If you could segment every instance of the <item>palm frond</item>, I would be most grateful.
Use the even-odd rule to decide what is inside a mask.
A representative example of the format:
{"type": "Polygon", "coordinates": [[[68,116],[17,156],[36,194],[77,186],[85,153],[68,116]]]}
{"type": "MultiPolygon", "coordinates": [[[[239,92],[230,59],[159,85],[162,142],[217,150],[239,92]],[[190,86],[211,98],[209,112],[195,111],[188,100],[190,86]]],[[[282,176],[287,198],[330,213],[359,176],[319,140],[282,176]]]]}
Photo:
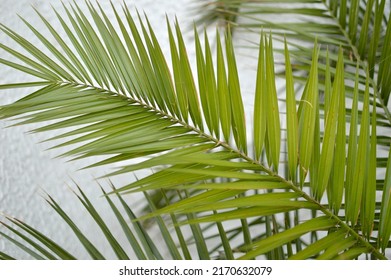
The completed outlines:
{"type": "MultiPolygon", "coordinates": [[[[100,260],[108,258],[101,252],[104,248],[103,244],[107,242],[118,259],[129,259],[130,257],[145,260],[149,259],[154,260],[163,258],[160,252],[163,249],[171,253],[173,258],[177,259],[181,259],[182,257],[173,241],[165,247],[155,241],[157,237],[152,238],[145,228],[140,222],[135,221],[136,217],[121,195],[117,194],[117,199],[106,196],[102,199],[106,200],[107,204],[107,208],[117,219],[122,231],[109,229],[106,224],[101,215],[95,208],[83,191],[77,186],[78,191],[74,193],[80,204],[75,204],[87,210],[89,216],[96,224],[102,233],[103,239],[95,244],[79,229],[80,221],[76,221],[70,218],[57,201],[47,194],[46,201],[73,232],[81,246],[85,249],[91,259],[100,260]],[[125,236],[128,242],[119,242],[122,236],[125,236]]],[[[48,238],[44,235],[27,224],[15,218],[7,217],[10,223],[17,227],[16,229],[5,223],[1,223],[8,231],[1,231],[0,234],[34,259],[62,259],[64,260],[75,259],[75,257],[61,246],[61,242],[56,242],[48,238]]],[[[167,242],[169,237],[173,236],[172,229],[180,230],[176,225],[172,226],[172,221],[160,219],[159,221],[162,231],[162,239],[167,242]]],[[[3,252],[0,252],[1,259],[12,259],[12,257],[3,252]]],[[[102,187],[102,195],[106,193],[102,187]]],[[[149,199],[150,197],[147,193],[145,198],[149,199]]],[[[192,258],[189,254],[188,258],[192,258]]]]}
{"type": "MultiPolygon", "coordinates": [[[[356,0],[336,1],[330,0],[314,1],[298,0],[264,1],[233,0],[235,1],[205,1],[200,8],[201,15],[200,22],[208,22],[207,18],[211,18],[223,20],[225,25],[232,29],[240,30],[238,37],[243,41],[248,40],[246,36],[254,32],[258,35],[261,29],[272,30],[274,38],[282,42],[285,35],[288,39],[288,43],[292,46],[291,54],[295,61],[293,69],[297,81],[301,80],[300,71],[310,69],[310,53],[308,49],[312,48],[315,37],[323,50],[319,53],[321,58],[325,58],[326,49],[333,50],[334,55],[329,57],[336,66],[338,49],[341,45],[344,49],[344,60],[346,66],[353,65],[358,61],[364,77],[367,70],[370,74],[370,86],[375,91],[380,93],[377,97],[379,108],[389,124],[391,119],[387,103],[391,91],[388,80],[390,74],[387,62],[390,56],[390,32],[389,11],[385,8],[387,0],[365,2],[356,0]],[[279,14],[278,18],[273,16],[279,14]]],[[[345,79],[354,80],[354,68],[346,67],[345,79]]],[[[365,87],[365,78],[360,81],[365,87]]],[[[347,86],[347,93],[351,92],[351,88],[347,86]]],[[[319,70],[324,72],[324,64],[319,70]]],[[[320,82],[322,89],[325,83],[320,82]]],[[[283,52],[280,47],[277,52],[283,52]]]]}
{"type": "MultiPolygon", "coordinates": [[[[192,258],[180,226],[190,226],[199,258],[207,259],[213,257],[205,241],[212,237],[202,225],[214,225],[221,234],[216,247],[225,251],[225,258],[253,259],[262,255],[271,258],[355,258],[366,253],[377,259],[384,259],[390,237],[389,164],[385,177],[376,179],[376,166],[383,169],[382,158],[377,156],[378,145],[389,150],[389,139],[378,141],[376,126],[390,126],[391,120],[386,104],[389,93],[386,85],[377,86],[373,75],[382,75],[381,83],[390,81],[383,60],[373,59],[375,71],[371,72],[366,62],[366,30],[373,29],[389,34],[389,20],[371,20],[373,1],[367,1],[365,13],[358,9],[360,33],[355,46],[352,37],[345,36],[352,27],[347,22],[346,7],[331,0],[310,8],[296,7],[292,12],[302,15],[326,18],[334,23],[313,23],[311,19],[298,23],[274,23],[255,17],[252,13],[289,12],[279,7],[263,9],[264,5],[242,1],[225,1],[237,7],[227,9],[231,15],[246,17],[250,22],[240,23],[236,28],[270,28],[274,36],[261,33],[256,83],[253,138],[248,137],[249,126],[246,122],[232,33],[228,30],[223,44],[218,31],[215,62],[207,33],[202,46],[199,34],[195,31],[197,71],[193,73],[180,27],[176,21],[173,29],[168,21],[168,35],[172,59],[168,63],[148,19],[139,15],[139,28],[125,5],[121,13],[113,6],[118,31],[102,7],[87,2],[89,16],[76,4],[65,7],[66,20],[55,10],[56,15],[68,38],[61,38],[55,28],[39,13],[57,43],[53,44],[31,25],[24,21],[42,43],[41,47],[35,46],[3,24],[1,30],[25,50],[20,52],[0,43],[1,48],[12,55],[16,60],[0,60],[3,64],[34,76],[37,80],[33,82],[1,85],[0,88],[40,87],[35,91],[14,103],[0,106],[0,119],[16,119],[16,125],[51,121],[33,132],[42,132],[65,128],[71,129],[47,140],[61,141],[52,148],[76,145],[62,155],[76,159],[98,156],[107,157],[91,166],[116,163],[123,166],[107,176],[112,176],[152,168],[152,173],[104,194],[138,258],[162,258],[161,254],[137,221],[148,218],[156,219],[172,259],[192,258]],[[284,76],[286,80],[287,128],[282,128],[276,83],[275,52],[282,52],[285,57],[284,76]],[[152,212],[137,219],[120,195],[137,191],[144,193],[152,212]],[[147,192],[160,190],[173,189],[179,194],[159,210],[147,192]],[[136,219],[135,228],[138,241],[109,195],[117,195],[130,219],[136,219]],[[164,215],[169,215],[174,223],[181,250],[177,248],[176,243],[164,220],[164,215]],[[223,234],[225,221],[234,221],[241,226],[231,235],[223,234]],[[294,93],[294,80],[304,84],[302,92],[294,93]],[[272,46],[279,40],[287,43],[282,50],[272,46]],[[286,148],[288,152],[286,164],[280,160],[286,148]],[[264,234],[253,234],[256,227],[262,227],[264,234]],[[350,121],[351,134],[347,135],[346,119],[350,121]],[[295,40],[310,43],[305,46],[295,45],[295,40]],[[346,109],[346,99],[351,100],[353,107],[346,109]],[[382,201],[376,199],[376,190],[383,195],[382,201]],[[332,246],[328,246],[331,236],[337,238],[332,246]],[[241,12],[244,7],[253,8],[253,12],[241,12]],[[129,159],[139,159],[138,163],[129,163],[129,159]],[[309,74],[298,76],[303,69],[309,74]],[[349,53],[353,54],[355,61],[350,61],[349,53]],[[286,41],[277,36],[287,35],[286,41]],[[282,138],[287,131],[287,140],[282,138]]],[[[49,250],[18,231],[13,231],[39,252],[29,254],[39,258],[72,258],[61,248],[21,221],[10,221],[44,244],[49,250]]],[[[118,259],[126,259],[130,256],[118,241],[80,188],[79,200],[96,222],[118,259]]],[[[73,230],[92,258],[100,259],[104,257],[51,198],[49,203],[73,230]]],[[[375,54],[388,52],[387,39],[381,44],[381,36],[373,36],[371,47],[375,54]]],[[[377,13],[385,8],[383,2],[375,5],[377,13]]],[[[26,250],[23,244],[11,238],[12,242],[26,250]]],[[[303,4],[309,0],[284,2],[303,4]]]]}

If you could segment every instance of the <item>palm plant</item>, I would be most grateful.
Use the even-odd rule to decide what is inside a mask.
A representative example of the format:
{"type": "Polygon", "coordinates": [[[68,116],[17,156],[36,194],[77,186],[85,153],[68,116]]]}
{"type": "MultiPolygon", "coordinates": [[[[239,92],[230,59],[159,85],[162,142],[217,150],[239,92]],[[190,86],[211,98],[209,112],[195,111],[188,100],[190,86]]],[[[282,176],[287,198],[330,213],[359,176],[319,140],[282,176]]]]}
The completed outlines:
{"type": "MultiPolygon", "coordinates": [[[[0,59],[1,63],[36,77],[37,81],[0,85],[1,89],[28,87],[32,93],[13,103],[0,107],[0,117],[22,119],[18,124],[52,121],[33,132],[72,128],[49,140],[63,140],[57,147],[74,146],[63,155],[77,159],[106,156],[89,167],[114,164],[123,166],[110,173],[108,177],[145,170],[153,171],[128,184],[103,191],[104,198],[121,226],[136,257],[142,259],[157,259],[165,257],[144,227],[143,220],[156,219],[166,248],[173,259],[212,258],[325,259],[386,258],[391,234],[391,174],[389,130],[391,115],[387,106],[391,89],[391,28],[388,1],[285,0],[281,1],[211,0],[202,2],[201,22],[220,22],[214,43],[195,28],[196,70],[192,69],[180,27],[167,21],[171,58],[165,57],[148,19],[139,15],[139,26],[125,5],[120,10],[113,5],[117,29],[100,5],[87,2],[89,16],[76,4],[64,7],[67,19],[55,11],[67,38],[62,38],[51,24],[37,11],[56,43],[52,43],[25,20],[27,25],[42,43],[41,47],[35,46],[3,24],[0,29],[24,48],[25,54],[0,43],[2,49],[14,56],[15,60],[0,59]],[[257,59],[252,123],[246,123],[235,52],[242,47],[257,59]],[[151,210],[138,218],[126,202],[126,195],[142,191],[151,210]],[[246,39],[244,46],[234,46],[232,36],[246,39]],[[275,14],[286,15],[280,23],[275,14]]],[[[19,220],[7,217],[12,225],[4,223],[0,234],[36,259],[76,258],[41,232],[19,220]]],[[[96,222],[119,259],[130,258],[127,247],[119,242],[80,187],[77,198],[96,222]]],[[[54,199],[48,196],[47,201],[74,232],[81,244],[94,260],[104,258],[97,245],[92,243],[54,199]]],[[[13,258],[6,252],[0,252],[1,259],[13,258]]]]}

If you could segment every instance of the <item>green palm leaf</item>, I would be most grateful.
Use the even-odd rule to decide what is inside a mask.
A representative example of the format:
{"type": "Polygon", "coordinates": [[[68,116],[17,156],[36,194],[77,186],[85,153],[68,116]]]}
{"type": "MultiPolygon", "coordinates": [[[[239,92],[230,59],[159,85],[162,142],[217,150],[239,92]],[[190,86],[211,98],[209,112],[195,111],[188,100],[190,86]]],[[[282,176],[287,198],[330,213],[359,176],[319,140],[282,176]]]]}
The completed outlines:
{"type": "MultiPolygon", "coordinates": [[[[98,244],[94,244],[79,228],[77,224],[81,222],[72,220],[58,203],[52,197],[48,195],[46,201],[69,227],[72,230],[81,246],[86,250],[92,259],[105,259],[105,257],[100,251],[104,242],[109,243],[113,251],[119,259],[129,259],[125,250],[129,251],[128,246],[118,243],[120,235],[125,235],[132,249],[132,253],[138,259],[163,259],[157,248],[158,244],[154,242],[145,229],[139,222],[127,222],[128,219],[134,220],[137,218],[121,196],[117,195],[119,202],[115,202],[111,198],[106,197],[108,209],[117,219],[122,229],[122,233],[114,232],[107,227],[100,213],[96,211],[93,205],[80,188],[78,188],[78,193],[74,192],[80,203],[76,205],[85,207],[89,214],[89,217],[94,220],[104,236],[103,240],[98,244]]],[[[23,222],[13,218],[7,217],[17,228],[17,230],[4,223],[4,227],[9,231],[0,231],[0,235],[9,240],[34,259],[76,259],[71,253],[64,249],[57,243],[23,222]],[[20,238],[24,243],[19,242],[20,238]],[[13,232],[16,236],[12,235],[13,232]]],[[[165,221],[161,219],[161,227],[164,241],[172,234],[172,227],[165,221]]],[[[172,253],[175,258],[182,258],[175,244],[171,241],[171,248],[168,243],[166,250],[172,253]]],[[[12,257],[1,251],[0,259],[12,259],[12,257]]],[[[147,199],[150,199],[150,195],[146,194],[147,199]]],[[[101,193],[105,194],[103,188],[101,193]]]]}

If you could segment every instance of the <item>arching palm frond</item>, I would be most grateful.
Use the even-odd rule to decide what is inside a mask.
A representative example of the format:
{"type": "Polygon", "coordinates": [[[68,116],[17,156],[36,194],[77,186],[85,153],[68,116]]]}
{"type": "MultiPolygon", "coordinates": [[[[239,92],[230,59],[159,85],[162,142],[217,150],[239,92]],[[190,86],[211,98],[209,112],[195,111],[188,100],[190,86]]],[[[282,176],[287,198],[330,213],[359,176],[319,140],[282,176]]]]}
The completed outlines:
{"type": "MultiPolygon", "coordinates": [[[[377,259],[385,259],[391,232],[390,174],[389,159],[385,176],[376,178],[377,169],[386,168],[386,159],[377,156],[379,145],[389,150],[389,137],[376,137],[379,127],[391,125],[386,106],[387,89],[375,86],[374,74],[390,75],[382,64],[384,60],[374,60],[376,70],[373,75],[358,55],[352,63],[345,55],[354,44],[340,44],[342,36],[315,36],[313,31],[291,33],[297,38],[311,43],[311,54],[306,58],[308,50],[288,46],[291,34],[283,47],[286,109],[286,129],[281,127],[281,116],[277,94],[273,38],[261,32],[259,45],[254,106],[254,121],[251,127],[246,123],[235,53],[230,31],[226,34],[224,44],[218,32],[214,56],[206,34],[202,45],[199,34],[195,32],[197,71],[193,73],[179,25],[167,26],[172,59],[168,64],[150,24],[139,16],[139,28],[124,5],[122,14],[113,6],[117,29],[100,6],[87,3],[91,18],[75,4],[65,8],[66,20],[56,11],[57,17],[68,37],[62,38],[51,24],[38,13],[56,41],[55,46],[30,24],[26,23],[43,44],[38,48],[2,24],[0,29],[24,48],[24,54],[2,44],[1,48],[15,57],[15,61],[0,59],[1,63],[36,77],[36,82],[0,85],[0,88],[40,87],[35,91],[14,103],[0,107],[0,118],[22,118],[17,124],[52,121],[34,132],[66,128],[73,128],[49,140],[67,139],[55,147],[79,144],[63,155],[77,159],[96,156],[107,157],[93,166],[115,163],[123,166],[107,176],[111,176],[152,168],[153,173],[116,189],[110,195],[171,189],[177,191],[174,200],[167,197],[168,205],[160,209],[152,207],[152,212],[140,218],[156,217],[162,222],[161,215],[171,215],[182,251],[175,250],[163,222],[161,229],[173,258],[195,258],[186,249],[186,243],[180,232],[180,226],[190,225],[199,258],[209,259],[215,252],[224,251],[224,258],[250,259],[264,256],[277,259],[298,258],[352,259],[366,254],[377,259]],[[291,65],[291,59],[303,58],[303,69],[308,71],[301,79],[304,88],[299,99],[294,87],[298,72],[291,65]],[[205,241],[217,235],[204,236],[201,232],[215,226],[218,237],[214,247],[208,248],[205,241]],[[325,53],[319,44],[342,45],[325,53]],[[286,149],[286,161],[281,163],[281,153],[286,149]],[[137,163],[129,163],[128,159],[143,159],[137,163]],[[227,229],[227,221],[233,222],[235,226],[227,229]],[[320,94],[324,92],[325,101],[321,103],[320,94]],[[351,108],[345,105],[351,99],[351,108]]],[[[129,256],[116,241],[82,193],[82,203],[96,220],[119,258],[125,258],[129,256]]],[[[50,203],[69,224],[93,258],[103,258],[66,217],[53,199],[50,203]]],[[[52,254],[42,253],[46,249],[29,242],[39,253],[31,256],[51,258],[52,254]]],[[[115,209],[109,195],[107,199],[122,226],[126,228],[125,220],[115,209]]],[[[59,248],[52,252],[61,257],[72,257],[59,248]]],[[[15,221],[16,225],[26,231],[25,224],[15,221]]],[[[39,240],[40,234],[29,231],[39,240]]],[[[59,246],[45,241],[48,247],[59,246]]],[[[292,25],[291,32],[301,29],[292,25]]],[[[324,26],[313,26],[319,29],[326,30],[324,26]]]]}
{"type": "MultiPolygon", "coordinates": [[[[325,63],[326,57],[335,68],[338,50],[342,46],[344,50],[345,74],[345,80],[355,81],[355,66],[358,61],[360,72],[360,85],[365,86],[365,77],[368,70],[370,86],[374,91],[379,92],[377,96],[378,102],[377,106],[387,124],[390,124],[390,114],[387,104],[391,90],[391,86],[388,80],[390,68],[388,67],[390,58],[391,30],[389,2],[385,0],[373,1],[346,0],[342,1],[328,0],[317,1],[289,0],[278,1],[258,0],[254,1],[242,0],[212,1],[207,0],[201,5],[199,22],[210,23],[212,19],[221,21],[224,26],[228,26],[233,30],[241,30],[238,34],[239,39],[246,40],[249,34],[254,33],[259,34],[261,29],[272,31],[275,40],[283,41],[285,35],[291,48],[290,53],[294,61],[293,70],[297,82],[304,82],[302,71],[308,71],[311,63],[311,51],[315,37],[321,47],[320,56],[321,61],[319,71],[325,76],[325,63]],[[328,56],[326,50],[331,51],[328,56]]],[[[324,78],[320,80],[321,90],[325,89],[327,82],[324,78]]],[[[347,86],[347,96],[352,97],[352,85],[347,86]]],[[[283,49],[279,46],[275,51],[283,53],[283,49]]],[[[248,47],[249,43],[244,42],[244,46],[248,47]]]]}
{"type": "MultiPolygon", "coordinates": [[[[176,236],[174,237],[170,231],[171,224],[176,220],[164,220],[159,217],[157,219],[162,237],[157,239],[157,236],[150,236],[145,227],[140,221],[136,221],[137,217],[129,207],[125,199],[119,194],[114,197],[106,196],[105,199],[114,219],[116,219],[121,230],[111,229],[93,204],[80,188],[77,185],[78,191],[75,195],[90,217],[96,224],[98,229],[96,233],[103,235],[103,242],[96,244],[80,229],[78,221],[74,221],[57,202],[49,195],[47,195],[46,201],[74,233],[80,246],[86,251],[91,259],[98,260],[108,259],[103,250],[107,251],[103,244],[107,243],[108,246],[118,259],[125,259],[136,258],[142,260],[161,260],[168,256],[172,258],[177,259],[185,258],[190,260],[189,249],[192,245],[184,242],[185,238],[180,228],[176,226],[176,236]],[[125,242],[119,241],[122,236],[126,237],[125,242]],[[179,245],[173,240],[180,240],[179,245]]],[[[15,237],[1,230],[0,235],[21,249],[30,257],[37,259],[48,259],[50,260],[61,259],[65,260],[76,259],[77,257],[41,232],[33,228],[27,224],[17,219],[7,216],[8,222],[15,227],[12,227],[6,223],[2,223],[4,227],[21,239],[23,243],[19,242],[15,237]]],[[[144,194],[152,210],[156,207],[148,194],[144,194]]],[[[12,257],[3,252],[0,252],[0,259],[13,259],[12,257]]],[[[198,247],[200,255],[204,255],[208,256],[208,251],[199,246],[198,247]]],[[[105,196],[105,192],[102,188],[102,192],[105,196]]]]}

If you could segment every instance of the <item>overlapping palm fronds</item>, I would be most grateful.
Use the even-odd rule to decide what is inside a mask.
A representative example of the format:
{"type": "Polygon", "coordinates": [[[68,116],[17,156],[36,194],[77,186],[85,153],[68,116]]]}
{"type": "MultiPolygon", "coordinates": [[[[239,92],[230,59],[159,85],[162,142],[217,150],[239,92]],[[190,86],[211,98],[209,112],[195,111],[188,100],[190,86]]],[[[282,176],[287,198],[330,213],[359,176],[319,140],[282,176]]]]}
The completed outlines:
{"type": "MultiPolygon", "coordinates": [[[[56,147],[78,144],[63,155],[77,159],[96,156],[107,156],[92,166],[116,163],[123,166],[107,176],[112,176],[146,169],[155,171],[108,194],[108,201],[126,234],[130,236],[125,219],[110,200],[110,196],[142,191],[174,190],[175,198],[170,199],[163,195],[168,205],[159,209],[152,206],[152,212],[139,219],[158,218],[172,258],[212,258],[218,250],[227,258],[253,259],[263,256],[273,259],[351,259],[367,255],[376,259],[385,259],[391,232],[390,160],[379,156],[379,149],[389,150],[390,139],[387,135],[391,120],[387,105],[389,93],[390,69],[385,63],[390,56],[390,17],[384,17],[385,1],[367,1],[363,7],[354,8],[358,1],[273,1],[267,5],[253,1],[223,1],[227,5],[225,19],[237,21],[236,28],[258,28],[271,29],[271,34],[261,33],[257,50],[258,62],[255,80],[254,121],[250,127],[246,122],[232,34],[229,30],[223,39],[218,31],[214,55],[206,33],[204,39],[195,31],[196,58],[197,70],[193,72],[179,25],[167,24],[171,54],[170,60],[165,58],[149,21],[139,16],[139,28],[125,5],[120,11],[113,6],[117,29],[99,5],[86,2],[91,18],[76,4],[64,8],[67,19],[55,11],[67,37],[65,41],[51,24],[37,11],[56,41],[55,46],[29,23],[25,22],[42,42],[42,47],[37,47],[2,24],[0,30],[25,49],[23,53],[1,44],[1,48],[14,56],[15,60],[0,59],[1,63],[36,77],[36,82],[0,85],[0,88],[40,87],[29,95],[0,109],[1,119],[19,117],[19,124],[52,121],[34,132],[76,127],[49,140],[68,138],[56,147]],[[298,23],[272,23],[256,16],[280,12],[308,16],[298,23]],[[276,87],[275,52],[284,54],[284,94],[280,97],[276,87]],[[162,218],[169,214],[174,224],[181,251],[175,249],[162,218]],[[190,226],[196,247],[196,254],[188,251],[181,226],[190,226]],[[286,103],[286,128],[281,128],[282,116],[279,101],[282,97],[286,103]],[[348,23],[347,6],[350,12],[357,11],[356,31],[351,31],[353,24],[348,23]],[[294,9],[282,8],[275,3],[282,2],[298,6],[294,9]],[[331,22],[314,24],[314,19],[319,17],[331,22]],[[279,49],[272,46],[280,39],[284,47],[279,49]],[[129,163],[128,159],[143,159],[137,163],[129,163]],[[216,228],[215,235],[206,232],[212,227],[216,228]],[[295,83],[301,83],[304,87],[295,90],[295,83]],[[215,243],[206,245],[206,240],[214,238],[215,243]],[[240,16],[249,19],[240,23],[240,16]],[[227,228],[227,221],[235,225],[227,228]]],[[[60,258],[73,257],[18,220],[10,220],[39,240],[60,258]]],[[[51,198],[50,203],[69,224],[93,258],[103,258],[65,215],[51,198]]],[[[34,248],[29,249],[15,239],[11,240],[35,258],[52,258],[52,253],[19,235],[34,248]]],[[[96,220],[120,259],[130,255],[120,248],[96,212],[91,210],[91,214],[96,220]]],[[[155,258],[157,254],[147,255],[140,253],[143,238],[133,241],[133,248],[139,258],[155,258]]],[[[82,205],[93,210],[82,192],[82,205]]]]}
{"type": "MultiPolygon", "coordinates": [[[[366,70],[369,74],[370,87],[377,89],[378,109],[384,111],[380,114],[388,120],[384,121],[389,124],[390,114],[387,105],[391,90],[391,86],[388,80],[391,52],[389,47],[391,42],[391,25],[389,21],[390,11],[390,3],[386,0],[373,0],[369,1],[349,0],[338,1],[330,0],[311,1],[303,0],[284,0],[280,1],[258,0],[239,0],[213,1],[205,0],[200,11],[204,10],[203,16],[199,18],[199,22],[205,22],[209,23],[218,20],[222,21],[224,26],[228,26],[233,30],[240,30],[244,37],[250,33],[259,34],[260,30],[271,30],[275,39],[282,42],[286,36],[291,47],[290,53],[295,62],[293,66],[296,82],[306,82],[300,70],[308,71],[311,64],[311,51],[315,38],[321,47],[320,56],[322,62],[318,70],[325,76],[325,61],[327,57],[335,68],[339,46],[344,48],[345,76],[345,80],[355,80],[355,68],[357,61],[360,69],[360,85],[365,86],[366,70]],[[328,57],[326,50],[331,51],[328,57]]],[[[327,82],[323,78],[320,82],[321,90],[325,89],[327,82]]],[[[347,91],[348,97],[352,97],[352,84],[347,91]]],[[[283,48],[275,51],[283,53],[283,48]]]]}
{"type": "MultiPolygon", "coordinates": [[[[94,221],[105,238],[99,244],[95,244],[88,237],[88,233],[84,233],[80,228],[54,199],[49,195],[47,195],[46,201],[74,233],[80,245],[88,254],[91,259],[98,260],[108,259],[103,250],[102,245],[105,241],[118,259],[125,259],[136,258],[142,260],[161,260],[168,256],[175,259],[191,258],[189,252],[192,245],[185,242],[185,238],[180,228],[176,226],[176,233],[175,238],[170,231],[170,226],[175,219],[171,221],[165,220],[160,217],[156,219],[162,235],[160,238],[163,242],[156,242],[156,236],[150,236],[142,222],[136,221],[137,217],[124,199],[120,194],[116,194],[115,197],[106,196],[102,203],[107,203],[113,215],[117,220],[122,231],[112,230],[107,223],[102,219],[101,215],[81,189],[77,185],[78,191],[75,195],[79,201],[94,221]],[[126,242],[120,242],[120,235],[126,237],[126,242]],[[179,245],[173,240],[180,240],[179,245]]],[[[22,221],[11,217],[6,217],[14,227],[2,222],[3,226],[20,238],[24,242],[20,242],[8,233],[2,230],[0,232],[0,236],[8,240],[25,252],[28,256],[38,260],[46,259],[53,260],[59,259],[66,260],[72,260],[78,258],[59,244],[22,221]]],[[[144,194],[151,210],[156,207],[152,201],[151,197],[146,193],[144,194]]],[[[201,246],[198,246],[199,250],[201,256],[209,256],[208,251],[201,246]]],[[[12,257],[3,252],[0,252],[0,259],[10,260],[12,257]]],[[[201,245],[204,240],[199,240],[196,235],[195,238],[201,245]]],[[[102,193],[105,195],[105,192],[102,188],[102,193]]]]}

